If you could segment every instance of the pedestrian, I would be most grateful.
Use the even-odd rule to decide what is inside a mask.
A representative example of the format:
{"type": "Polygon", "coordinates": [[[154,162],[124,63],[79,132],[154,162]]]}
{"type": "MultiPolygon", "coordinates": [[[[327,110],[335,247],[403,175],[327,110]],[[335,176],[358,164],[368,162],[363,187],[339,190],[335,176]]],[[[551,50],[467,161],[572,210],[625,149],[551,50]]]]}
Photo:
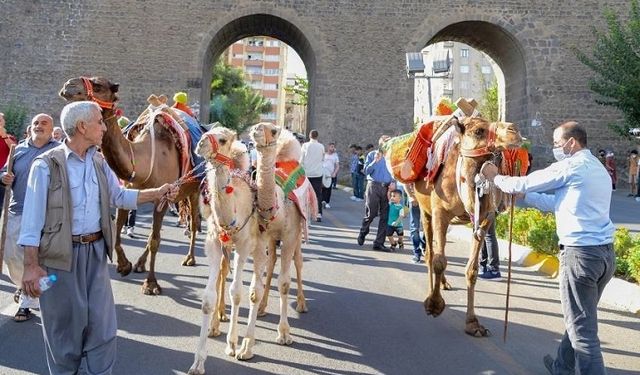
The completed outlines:
{"type": "Polygon", "coordinates": [[[403,238],[403,219],[405,215],[403,199],[403,192],[399,189],[395,189],[390,192],[389,197],[389,203],[386,235],[389,242],[391,251],[395,251],[396,246],[401,250],[404,249],[403,238]],[[395,234],[396,238],[393,238],[395,234]]]}
{"type": "Polygon", "coordinates": [[[111,374],[116,355],[116,315],[107,262],[112,253],[112,221],[110,217],[110,205],[133,210],[140,203],[155,201],[166,195],[173,200],[178,190],[166,184],[159,188],[138,191],[120,187],[117,178],[97,149],[106,130],[99,106],[91,101],[66,104],[61,113],[61,123],[68,137],[64,143],[37,157],[32,164],[27,186],[20,234],[18,244],[24,246],[24,273],[22,283],[24,292],[31,297],[39,297],[46,354],[50,374],[77,374],[81,365],[89,374],[111,374]],[[37,281],[48,275],[57,275],[57,282],[43,294],[37,281]]]}
{"type": "Polygon", "coordinates": [[[412,261],[414,264],[418,264],[422,262],[421,258],[422,258],[425,247],[425,240],[423,235],[422,237],[420,233],[421,227],[421,211],[418,202],[415,197],[415,187],[413,183],[405,184],[405,190],[407,194],[409,206],[410,237],[413,245],[413,254],[412,261]]]}
{"type": "Polygon", "coordinates": [[[333,186],[337,181],[337,176],[339,169],[339,159],[338,155],[336,151],[335,143],[331,142],[328,145],[323,161],[323,175],[325,178],[330,177],[330,182],[328,187],[323,183],[322,194],[322,205],[326,208],[331,208],[330,203],[333,186]]]}
{"type": "Polygon", "coordinates": [[[638,150],[631,150],[629,154],[627,162],[628,164],[628,172],[629,176],[628,180],[630,187],[630,191],[627,197],[632,197],[637,194],[637,190],[638,170],[639,170],[638,166],[640,162],[638,158],[638,150]]]}
{"type": "Polygon", "coordinates": [[[178,92],[174,94],[173,99],[174,103],[171,107],[180,110],[184,112],[191,117],[195,119],[196,117],[191,107],[189,107],[188,102],[188,96],[186,92],[178,92]]]}
{"type": "Polygon", "coordinates": [[[356,193],[357,185],[356,179],[357,181],[358,160],[359,158],[357,152],[357,144],[349,144],[350,160],[350,170],[352,186],[353,192],[352,190],[353,195],[349,198],[353,201],[356,201],[357,197],[356,193]]]}
{"type": "Polygon", "coordinates": [[[616,191],[617,178],[617,174],[615,160],[615,156],[613,152],[612,151],[608,151],[605,156],[605,167],[610,177],[613,191],[616,191]]]}
{"type": "MultiPolygon", "coordinates": [[[[17,139],[12,135],[7,132],[5,127],[6,125],[5,117],[4,113],[0,112],[0,136],[2,139],[0,142],[0,166],[4,166],[6,164],[9,154],[11,145],[17,144],[17,139]]],[[[0,202],[4,202],[5,189],[0,189],[0,202]]],[[[4,212],[1,211],[0,210],[0,218],[4,212]]]]}
{"type": "Polygon", "coordinates": [[[10,278],[17,288],[13,298],[18,304],[18,309],[14,316],[14,322],[23,322],[31,319],[33,315],[30,309],[39,307],[38,299],[31,301],[20,297],[22,290],[22,280],[24,268],[24,254],[21,247],[17,244],[20,230],[25,195],[30,168],[34,158],[60,144],[52,138],[53,126],[53,119],[49,114],[40,113],[33,117],[30,128],[30,137],[16,145],[11,174],[7,172],[7,163],[0,171],[0,181],[3,186],[0,189],[4,191],[6,186],[11,186],[12,192],[11,199],[8,207],[6,229],[6,237],[4,245],[4,258],[10,278]]]}
{"type": "Polygon", "coordinates": [[[364,201],[365,183],[365,176],[364,172],[365,156],[363,152],[363,148],[360,146],[356,146],[356,152],[358,157],[357,162],[356,183],[355,192],[356,202],[360,202],[364,201]]]}
{"type": "Polygon", "coordinates": [[[609,217],[612,188],[607,171],[599,160],[593,156],[587,147],[587,133],[577,122],[570,121],[562,124],[553,131],[553,153],[557,162],[542,170],[535,171],[524,177],[497,176],[498,168],[488,163],[482,169],[482,173],[500,189],[508,194],[524,194],[525,203],[545,211],[555,211],[560,253],[560,294],[566,331],[559,346],[555,360],[550,355],[544,356],[544,365],[551,374],[582,374],[597,375],[606,373],[597,332],[597,304],[605,287],[614,274],[616,266],[613,239],[615,228],[609,217]]]}
{"type": "MultiPolygon", "coordinates": [[[[369,152],[367,155],[364,167],[364,171],[368,182],[365,192],[365,213],[357,240],[358,245],[363,246],[366,236],[369,232],[372,221],[379,216],[376,237],[373,243],[373,249],[388,252],[391,250],[384,245],[385,241],[386,229],[388,217],[388,192],[396,189],[394,181],[386,166],[385,158],[382,151],[380,149],[369,152]]],[[[379,140],[379,147],[390,138],[384,134],[379,140]]]]}
{"type": "MultiPolygon", "coordinates": [[[[318,202],[322,202],[322,190],[323,168],[323,162],[325,150],[323,145],[318,141],[319,132],[315,129],[310,131],[309,136],[310,140],[302,145],[301,150],[301,155],[300,164],[304,169],[306,175],[314,190],[318,202]]],[[[318,207],[318,213],[316,217],[317,222],[322,222],[322,207],[321,203],[318,207]]]]}
{"type": "Polygon", "coordinates": [[[55,127],[54,126],[52,136],[53,134],[53,139],[58,142],[62,142],[64,140],[65,136],[63,129],[60,127],[55,127]]]}

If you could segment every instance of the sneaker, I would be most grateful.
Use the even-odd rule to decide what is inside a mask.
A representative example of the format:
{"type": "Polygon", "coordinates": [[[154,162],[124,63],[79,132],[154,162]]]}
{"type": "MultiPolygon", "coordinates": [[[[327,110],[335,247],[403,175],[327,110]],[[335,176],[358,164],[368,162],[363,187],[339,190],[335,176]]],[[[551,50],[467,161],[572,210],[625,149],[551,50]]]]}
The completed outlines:
{"type": "Polygon", "coordinates": [[[359,246],[362,246],[364,244],[365,236],[365,234],[361,233],[358,235],[357,242],[359,246]]]}
{"type": "Polygon", "coordinates": [[[127,236],[132,237],[134,237],[134,227],[128,227],[126,232],[127,236]]]}
{"type": "Polygon", "coordinates": [[[548,371],[549,373],[553,375],[554,374],[553,370],[553,366],[554,360],[552,356],[548,354],[543,357],[543,362],[545,367],[548,371]]]}
{"type": "Polygon", "coordinates": [[[352,196],[349,198],[353,201],[357,201],[358,198],[354,196],[352,196]]]}
{"type": "Polygon", "coordinates": [[[316,222],[321,222],[322,220],[322,214],[318,214],[316,217],[316,222]]]}
{"type": "Polygon", "coordinates": [[[501,277],[501,275],[499,271],[490,270],[486,270],[486,271],[480,274],[479,277],[486,280],[493,280],[500,279],[501,277]]]}
{"type": "Polygon", "coordinates": [[[323,208],[327,207],[326,206],[326,202],[324,201],[321,202],[323,208]]]}
{"type": "Polygon", "coordinates": [[[362,202],[365,200],[362,198],[357,198],[356,201],[358,202],[362,202]]]}
{"type": "Polygon", "coordinates": [[[324,206],[324,208],[329,209],[331,208],[330,204],[328,203],[327,202],[324,206]]]}
{"type": "Polygon", "coordinates": [[[404,246],[403,242],[400,242],[399,241],[398,246],[400,250],[404,250],[404,246]]]}
{"type": "Polygon", "coordinates": [[[412,258],[412,262],[415,264],[420,264],[421,262],[421,260],[419,256],[415,256],[412,258]]]}
{"type": "Polygon", "coordinates": [[[389,249],[390,249],[391,252],[395,252],[397,244],[391,244],[389,249]]]}
{"type": "Polygon", "coordinates": [[[127,234],[128,230],[128,227],[127,226],[123,226],[121,232],[121,234],[127,234]]]}

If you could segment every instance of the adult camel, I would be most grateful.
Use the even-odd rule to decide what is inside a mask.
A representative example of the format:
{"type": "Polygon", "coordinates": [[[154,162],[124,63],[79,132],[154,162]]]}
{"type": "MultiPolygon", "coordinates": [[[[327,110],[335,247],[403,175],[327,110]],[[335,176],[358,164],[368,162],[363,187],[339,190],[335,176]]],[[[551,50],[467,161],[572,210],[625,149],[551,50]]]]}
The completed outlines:
{"type": "MultiPolygon", "coordinates": [[[[119,85],[101,77],[80,77],[67,80],[59,94],[68,101],[93,100],[103,108],[103,117],[107,130],[103,137],[101,149],[109,165],[118,177],[133,188],[143,189],[161,186],[165,183],[172,183],[179,179],[185,171],[181,171],[181,154],[170,133],[165,126],[166,118],[157,112],[153,112],[153,131],[142,131],[132,142],[125,137],[117,123],[115,107],[119,85]]],[[[152,230],[144,252],[137,261],[133,270],[140,273],[145,272],[147,258],[150,253],[148,274],[142,286],[143,293],[149,295],[161,295],[161,288],[155,276],[155,261],[160,241],[160,231],[166,207],[159,208],[159,202],[154,203],[152,230]]],[[[132,271],[132,265],[125,255],[121,243],[121,230],[124,225],[128,211],[118,209],[116,219],[116,237],[114,246],[117,254],[117,270],[122,276],[126,276],[132,271]]],[[[196,220],[199,210],[198,205],[199,181],[191,181],[181,185],[175,201],[189,200],[191,228],[196,228],[196,220]]],[[[194,249],[196,233],[194,229],[191,233],[189,252],[182,265],[195,265],[194,249]]]]}
{"type": "Polygon", "coordinates": [[[460,124],[455,120],[449,131],[458,133],[459,141],[450,150],[434,182],[429,183],[422,179],[414,182],[415,195],[421,209],[421,218],[426,238],[430,293],[424,302],[426,313],[436,317],[444,311],[445,302],[441,294],[441,287],[445,286],[444,274],[447,264],[445,249],[447,229],[453,218],[470,216],[474,225],[474,234],[472,239],[471,250],[465,271],[467,290],[467,306],[465,332],[476,337],[489,336],[489,331],[479,323],[474,310],[474,294],[478,271],[478,255],[488,227],[495,218],[495,213],[503,195],[493,186],[487,186],[482,197],[476,197],[476,176],[484,162],[500,156],[501,150],[517,147],[521,144],[522,138],[515,124],[502,122],[492,123],[480,118],[465,118],[460,124]],[[435,238],[435,249],[432,243],[435,238]]]}

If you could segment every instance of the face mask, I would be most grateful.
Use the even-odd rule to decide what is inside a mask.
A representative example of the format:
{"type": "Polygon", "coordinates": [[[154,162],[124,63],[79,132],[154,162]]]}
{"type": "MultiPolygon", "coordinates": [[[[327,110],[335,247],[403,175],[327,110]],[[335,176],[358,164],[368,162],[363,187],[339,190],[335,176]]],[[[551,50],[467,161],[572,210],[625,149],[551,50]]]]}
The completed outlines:
{"type": "Polygon", "coordinates": [[[558,161],[561,161],[571,156],[571,154],[566,154],[564,151],[564,146],[570,141],[568,140],[562,146],[553,148],[552,150],[554,158],[558,161]]]}

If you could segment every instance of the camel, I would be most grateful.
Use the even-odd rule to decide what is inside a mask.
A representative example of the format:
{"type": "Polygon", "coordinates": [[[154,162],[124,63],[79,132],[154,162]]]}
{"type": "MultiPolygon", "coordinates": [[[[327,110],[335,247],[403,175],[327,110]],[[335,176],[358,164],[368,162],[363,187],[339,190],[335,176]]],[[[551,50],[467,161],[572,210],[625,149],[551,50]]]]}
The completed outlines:
{"type": "MultiPolygon", "coordinates": [[[[80,77],[67,80],[60,92],[60,96],[69,101],[91,100],[103,107],[103,119],[107,128],[102,141],[102,151],[110,167],[121,180],[126,181],[128,186],[138,189],[158,187],[166,183],[175,183],[181,176],[180,153],[169,132],[163,125],[165,121],[164,116],[156,115],[153,121],[153,131],[142,131],[134,141],[129,141],[123,134],[117,123],[115,112],[115,106],[119,85],[101,77],[86,78],[80,77]]],[[[138,260],[133,270],[140,273],[145,272],[147,257],[150,253],[149,272],[142,286],[143,293],[149,295],[161,295],[161,288],[155,276],[155,261],[160,241],[160,230],[167,205],[159,209],[159,202],[155,202],[152,230],[144,252],[138,260]]],[[[126,276],[132,271],[132,265],[125,255],[121,243],[121,230],[126,220],[128,210],[118,210],[116,217],[116,236],[114,245],[117,255],[117,270],[122,276],[126,276]]],[[[198,210],[199,181],[188,181],[180,186],[176,201],[188,200],[190,209],[190,227],[195,228],[198,210]]],[[[188,253],[182,265],[195,265],[195,258],[194,254],[196,234],[195,229],[191,233],[188,253]]]]}
{"type": "Polygon", "coordinates": [[[222,127],[215,127],[206,133],[199,142],[196,151],[208,161],[206,179],[209,191],[208,198],[210,208],[205,210],[204,214],[207,218],[207,233],[205,243],[205,250],[210,266],[209,276],[202,303],[202,324],[194,362],[188,374],[204,374],[204,363],[206,359],[206,341],[209,329],[210,314],[214,311],[217,298],[217,289],[220,271],[220,263],[224,254],[223,247],[235,246],[233,277],[229,292],[231,300],[231,317],[225,353],[239,360],[247,360],[253,357],[252,349],[255,342],[255,326],[257,318],[258,306],[264,292],[262,277],[267,259],[265,250],[266,244],[259,230],[255,204],[255,192],[245,168],[235,168],[243,163],[238,160],[246,157],[246,148],[238,140],[235,131],[222,127]],[[250,308],[246,335],[238,348],[238,317],[242,294],[242,275],[245,263],[250,254],[253,261],[253,275],[250,287],[250,308]]]}
{"type": "MultiPolygon", "coordinates": [[[[280,294],[280,318],[276,343],[287,345],[292,343],[288,318],[288,295],[291,281],[290,274],[291,262],[293,258],[297,273],[297,313],[308,312],[302,284],[302,272],[303,260],[301,246],[303,235],[307,234],[307,218],[316,213],[317,201],[309,183],[305,176],[297,174],[293,171],[304,173],[301,169],[296,169],[301,155],[301,145],[292,133],[270,123],[259,123],[250,128],[249,134],[255,144],[258,155],[256,180],[258,188],[257,193],[257,206],[263,232],[267,238],[269,261],[265,285],[269,291],[276,261],[276,242],[281,241],[281,268],[278,278],[278,290],[280,294]],[[290,193],[283,190],[276,182],[276,167],[282,172],[287,165],[291,167],[292,184],[299,180],[302,184],[296,191],[301,192],[301,196],[296,198],[300,206],[290,199],[290,193]]],[[[268,301],[268,293],[265,293],[260,304],[259,315],[266,315],[266,308],[268,301]]]]}
{"type": "Polygon", "coordinates": [[[445,250],[447,229],[452,219],[470,216],[474,224],[474,234],[472,239],[471,250],[465,271],[467,290],[467,305],[465,333],[477,337],[489,336],[490,332],[479,323],[474,311],[474,290],[478,272],[478,256],[487,229],[495,218],[495,213],[503,195],[493,186],[488,186],[482,197],[478,198],[473,194],[476,190],[476,178],[483,163],[499,156],[501,150],[517,147],[521,144],[522,138],[515,124],[503,122],[491,123],[478,117],[472,118],[467,117],[460,123],[453,119],[454,126],[450,131],[459,131],[459,142],[451,150],[434,182],[430,184],[421,178],[414,183],[415,195],[421,209],[421,218],[426,240],[430,292],[424,303],[426,314],[436,317],[443,312],[445,305],[440,289],[447,286],[443,275],[447,265],[445,250]],[[476,199],[480,202],[476,208],[476,199]],[[435,239],[435,249],[432,243],[435,239]],[[458,164],[460,169],[456,172],[458,164]]]}

